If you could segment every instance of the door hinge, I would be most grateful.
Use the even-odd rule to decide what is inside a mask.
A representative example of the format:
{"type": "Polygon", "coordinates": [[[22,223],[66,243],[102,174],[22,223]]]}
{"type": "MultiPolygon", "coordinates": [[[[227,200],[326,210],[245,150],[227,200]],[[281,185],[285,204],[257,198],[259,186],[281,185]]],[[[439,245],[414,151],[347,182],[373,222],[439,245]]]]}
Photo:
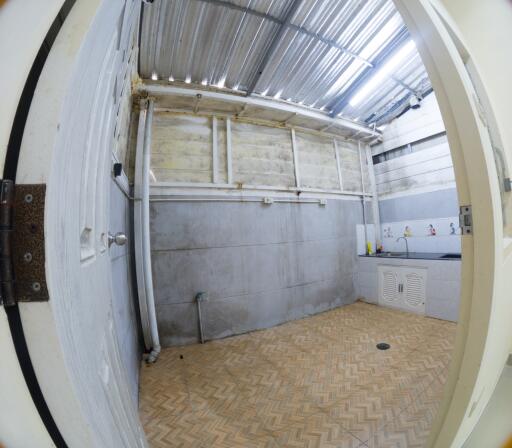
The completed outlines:
{"type": "Polygon", "coordinates": [[[470,204],[465,206],[460,206],[459,221],[460,226],[462,235],[473,234],[472,212],[472,208],[470,204]]]}
{"type": "Polygon", "coordinates": [[[47,301],[49,297],[47,288],[45,270],[44,227],[45,184],[16,185],[10,180],[0,180],[0,304],[7,306],[12,306],[19,302],[47,301]]]}

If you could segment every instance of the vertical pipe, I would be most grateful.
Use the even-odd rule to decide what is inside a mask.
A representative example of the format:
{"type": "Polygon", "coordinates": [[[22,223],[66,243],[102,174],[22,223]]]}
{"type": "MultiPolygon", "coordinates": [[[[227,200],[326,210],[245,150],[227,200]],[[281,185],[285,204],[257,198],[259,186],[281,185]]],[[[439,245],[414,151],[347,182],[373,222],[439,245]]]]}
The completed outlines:
{"type": "Polygon", "coordinates": [[[372,208],[373,220],[375,228],[375,248],[381,245],[382,241],[381,236],[381,231],[380,214],[377,189],[372,155],[370,146],[367,144],[365,144],[365,151],[371,190],[372,194],[372,208]]]}
{"type": "Polygon", "coordinates": [[[213,183],[218,183],[218,136],[217,121],[217,117],[213,115],[212,122],[212,179],[213,183]]]}
{"type": "Polygon", "coordinates": [[[150,183],[151,142],[151,131],[153,118],[154,104],[153,99],[148,99],[148,108],[144,138],[143,159],[143,169],[142,186],[143,194],[142,199],[143,247],[144,255],[143,260],[146,291],[146,296],[148,304],[148,314],[149,318],[152,343],[152,349],[147,359],[149,363],[155,362],[159,355],[161,350],[158,331],[154,296],[152,276],[150,236],[150,213],[149,209],[150,183]]]}
{"type": "Polygon", "coordinates": [[[364,179],[363,166],[361,154],[361,145],[359,140],[358,143],[358,149],[360,166],[362,195],[361,198],[362,207],[363,221],[364,229],[365,243],[364,241],[365,247],[365,253],[369,254],[368,253],[368,236],[366,219],[365,202],[365,183],[364,179]]]}
{"type": "Polygon", "coordinates": [[[294,166],[294,171],[296,183],[296,187],[299,188],[300,186],[300,175],[298,157],[298,148],[296,142],[295,129],[291,127],[291,139],[293,156],[294,166]]]}
{"type": "Polygon", "coordinates": [[[204,344],[204,332],[202,320],[201,306],[201,302],[199,299],[197,302],[198,320],[199,328],[200,340],[201,344],[204,344]]]}
{"type": "Polygon", "coordinates": [[[226,146],[227,168],[227,183],[231,185],[233,181],[232,157],[232,149],[231,122],[231,118],[228,117],[226,120],[226,146]]]}
{"type": "Polygon", "coordinates": [[[145,282],[144,276],[143,259],[144,256],[142,230],[143,225],[142,214],[142,204],[141,200],[142,194],[143,156],[144,139],[146,124],[148,104],[146,100],[141,100],[140,105],[139,120],[137,134],[134,187],[134,241],[135,263],[137,286],[137,291],[144,344],[146,351],[150,351],[152,347],[152,343],[145,282]]]}
{"type": "Polygon", "coordinates": [[[340,187],[340,191],[343,191],[343,184],[341,166],[341,161],[338,148],[336,139],[333,139],[333,143],[335,152],[335,156],[336,160],[338,177],[340,187]]]}

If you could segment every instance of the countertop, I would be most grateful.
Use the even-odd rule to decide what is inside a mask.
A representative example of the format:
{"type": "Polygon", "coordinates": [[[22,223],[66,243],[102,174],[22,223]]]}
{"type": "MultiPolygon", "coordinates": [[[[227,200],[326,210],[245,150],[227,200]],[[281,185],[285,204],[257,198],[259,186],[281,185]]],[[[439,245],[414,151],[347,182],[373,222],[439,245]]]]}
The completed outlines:
{"type": "Polygon", "coordinates": [[[404,253],[392,252],[384,252],[379,254],[363,255],[359,255],[360,257],[364,257],[384,259],[412,259],[435,260],[448,261],[461,260],[460,254],[448,253],[431,253],[413,252],[409,252],[409,254],[404,253]]]}

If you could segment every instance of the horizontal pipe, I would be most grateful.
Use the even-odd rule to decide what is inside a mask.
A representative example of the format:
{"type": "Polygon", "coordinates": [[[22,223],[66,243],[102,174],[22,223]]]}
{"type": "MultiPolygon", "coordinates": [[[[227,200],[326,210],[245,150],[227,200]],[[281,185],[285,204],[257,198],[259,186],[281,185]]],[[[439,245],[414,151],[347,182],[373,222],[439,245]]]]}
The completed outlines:
{"type": "Polygon", "coordinates": [[[158,188],[167,189],[197,189],[201,188],[210,190],[241,191],[251,191],[286,192],[296,194],[302,192],[339,195],[357,196],[358,197],[365,196],[372,197],[371,193],[356,191],[328,190],[303,187],[299,188],[293,187],[277,187],[271,186],[251,185],[245,184],[241,187],[235,184],[222,184],[202,183],[158,182],[151,185],[152,189],[158,188]]]}
{"type": "MultiPolygon", "coordinates": [[[[168,197],[164,198],[150,198],[150,202],[245,202],[260,203],[264,203],[263,198],[257,199],[259,198],[183,198],[168,197]]],[[[322,199],[276,199],[272,198],[272,203],[289,203],[320,204],[322,199]]],[[[271,206],[271,203],[267,204],[271,206]]]]}

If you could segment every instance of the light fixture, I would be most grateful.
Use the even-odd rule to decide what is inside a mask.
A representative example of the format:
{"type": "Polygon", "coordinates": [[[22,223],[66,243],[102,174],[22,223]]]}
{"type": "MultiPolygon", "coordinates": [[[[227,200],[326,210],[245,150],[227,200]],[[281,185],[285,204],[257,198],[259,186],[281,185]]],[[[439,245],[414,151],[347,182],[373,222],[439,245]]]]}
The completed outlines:
{"type": "Polygon", "coordinates": [[[174,82],[174,78],[171,74],[168,79],[170,82],[174,82]]]}
{"type": "Polygon", "coordinates": [[[217,84],[218,89],[219,88],[223,88],[225,87],[225,83],[226,79],[224,76],[223,78],[221,78],[217,84]]]}
{"type": "Polygon", "coordinates": [[[363,49],[359,52],[358,57],[351,62],[328,92],[327,95],[331,95],[335,93],[340,93],[351,85],[349,81],[364,68],[366,64],[363,60],[370,60],[375,54],[377,50],[387,43],[392,36],[401,25],[401,19],[397,12],[391,19],[390,18],[387,22],[363,49]]]}
{"type": "Polygon", "coordinates": [[[393,73],[406,57],[410,55],[416,49],[414,41],[410,40],[401,47],[399,51],[394,54],[369,80],[365,85],[359,89],[355,95],[350,99],[349,103],[352,107],[356,107],[358,104],[378,87],[386,77],[393,73]]]}
{"type": "Polygon", "coordinates": [[[203,79],[201,83],[204,87],[205,86],[207,85],[207,80],[205,79],[203,79]]]}
{"type": "Polygon", "coordinates": [[[191,82],[191,78],[188,74],[185,80],[185,83],[190,84],[191,82]]]}
{"type": "Polygon", "coordinates": [[[236,91],[240,90],[239,89],[239,87],[240,86],[237,85],[233,86],[233,90],[236,91]]]}
{"type": "Polygon", "coordinates": [[[158,76],[156,72],[152,72],[151,79],[155,81],[158,80],[158,76]]]}

